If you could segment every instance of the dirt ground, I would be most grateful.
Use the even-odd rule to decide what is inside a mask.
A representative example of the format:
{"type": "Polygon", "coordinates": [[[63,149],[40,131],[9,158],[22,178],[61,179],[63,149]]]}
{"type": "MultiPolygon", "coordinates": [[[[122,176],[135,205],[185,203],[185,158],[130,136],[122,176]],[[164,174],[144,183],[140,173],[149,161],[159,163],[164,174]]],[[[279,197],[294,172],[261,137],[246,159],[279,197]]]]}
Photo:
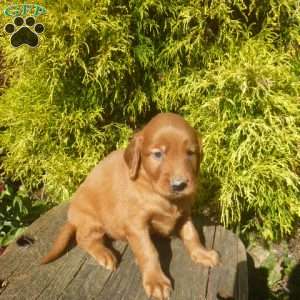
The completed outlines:
{"type": "Polygon", "coordinates": [[[300,300],[300,225],[293,236],[289,240],[271,244],[268,247],[258,242],[256,245],[248,247],[248,261],[249,283],[249,300],[300,300]]]}

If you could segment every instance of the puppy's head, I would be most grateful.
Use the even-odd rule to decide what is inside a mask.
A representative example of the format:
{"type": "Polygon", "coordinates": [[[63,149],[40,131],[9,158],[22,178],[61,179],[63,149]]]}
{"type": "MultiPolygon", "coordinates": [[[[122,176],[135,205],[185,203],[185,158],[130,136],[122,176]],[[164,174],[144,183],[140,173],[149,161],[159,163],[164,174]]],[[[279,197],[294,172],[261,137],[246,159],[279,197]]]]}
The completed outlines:
{"type": "Polygon", "coordinates": [[[191,195],[196,192],[196,181],[202,154],[202,145],[197,133],[183,118],[178,115],[170,113],[161,113],[154,117],[144,128],[144,129],[136,134],[125,151],[124,157],[129,169],[129,173],[132,180],[136,179],[139,175],[139,171],[150,183],[154,191],[164,197],[171,199],[175,199],[191,195]]]}

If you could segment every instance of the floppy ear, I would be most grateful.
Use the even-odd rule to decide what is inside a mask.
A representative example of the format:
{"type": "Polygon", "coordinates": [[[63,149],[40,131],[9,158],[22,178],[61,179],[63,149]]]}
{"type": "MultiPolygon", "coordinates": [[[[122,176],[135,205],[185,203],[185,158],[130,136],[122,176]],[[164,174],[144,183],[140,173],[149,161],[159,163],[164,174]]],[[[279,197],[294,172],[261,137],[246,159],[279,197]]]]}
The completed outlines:
{"type": "Polygon", "coordinates": [[[136,134],[134,136],[125,150],[124,154],[124,158],[127,165],[129,169],[129,173],[130,179],[134,180],[137,177],[140,164],[141,156],[141,151],[143,140],[143,138],[141,134],[136,134]]]}
{"type": "Polygon", "coordinates": [[[200,163],[202,162],[204,154],[203,151],[203,145],[202,138],[197,132],[198,138],[198,143],[199,151],[197,155],[198,159],[197,160],[197,170],[196,172],[198,175],[200,167],[200,163]]]}
{"type": "Polygon", "coordinates": [[[198,140],[199,150],[199,165],[202,161],[204,156],[203,149],[203,145],[202,138],[199,134],[198,136],[198,140]]]}

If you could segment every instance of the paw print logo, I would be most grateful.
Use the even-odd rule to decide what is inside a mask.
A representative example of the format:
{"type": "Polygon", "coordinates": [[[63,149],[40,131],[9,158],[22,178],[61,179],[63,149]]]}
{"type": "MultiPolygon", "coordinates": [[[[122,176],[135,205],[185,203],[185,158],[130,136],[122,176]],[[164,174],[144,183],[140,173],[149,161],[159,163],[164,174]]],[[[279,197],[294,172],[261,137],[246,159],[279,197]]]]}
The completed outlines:
{"type": "Polygon", "coordinates": [[[11,45],[16,48],[22,46],[23,44],[27,45],[31,47],[37,47],[39,44],[39,34],[40,34],[44,32],[44,25],[40,23],[35,24],[37,23],[36,22],[34,17],[27,17],[25,20],[21,17],[16,17],[14,20],[14,24],[10,23],[6,24],[5,29],[4,27],[5,32],[11,35],[11,45]]]}

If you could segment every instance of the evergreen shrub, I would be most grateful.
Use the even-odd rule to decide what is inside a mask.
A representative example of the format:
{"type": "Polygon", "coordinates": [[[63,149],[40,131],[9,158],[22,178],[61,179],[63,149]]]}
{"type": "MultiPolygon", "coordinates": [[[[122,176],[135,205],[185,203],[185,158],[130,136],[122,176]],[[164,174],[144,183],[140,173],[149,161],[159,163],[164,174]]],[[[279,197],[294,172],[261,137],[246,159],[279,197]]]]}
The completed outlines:
{"type": "MultiPolygon", "coordinates": [[[[2,163],[5,173],[31,190],[44,186],[48,194],[57,202],[66,200],[89,171],[100,159],[113,149],[125,146],[133,130],[141,126],[159,111],[171,111],[181,113],[204,137],[204,158],[201,177],[205,189],[199,192],[199,202],[212,201],[221,208],[220,220],[227,226],[247,233],[251,230],[259,230],[265,239],[275,239],[292,232],[294,222],[300,215],[299,152],[300,86],[299,75],[300,17],[299,4],[297,0],[233,1],[174,1],[142,0],[122,1],[62,0],[46,2],[47,14],[37,18],[46,26],[40,45],[36,50],[27,47],[11,48],[7,34],[0,37],[5,63],[4,72],[9,81],[9,87],[1,90],[0,107],[0,143],[6,153],[2,163]]],[[[2,28],[8,18],[0,18],[2,28]]]]}

